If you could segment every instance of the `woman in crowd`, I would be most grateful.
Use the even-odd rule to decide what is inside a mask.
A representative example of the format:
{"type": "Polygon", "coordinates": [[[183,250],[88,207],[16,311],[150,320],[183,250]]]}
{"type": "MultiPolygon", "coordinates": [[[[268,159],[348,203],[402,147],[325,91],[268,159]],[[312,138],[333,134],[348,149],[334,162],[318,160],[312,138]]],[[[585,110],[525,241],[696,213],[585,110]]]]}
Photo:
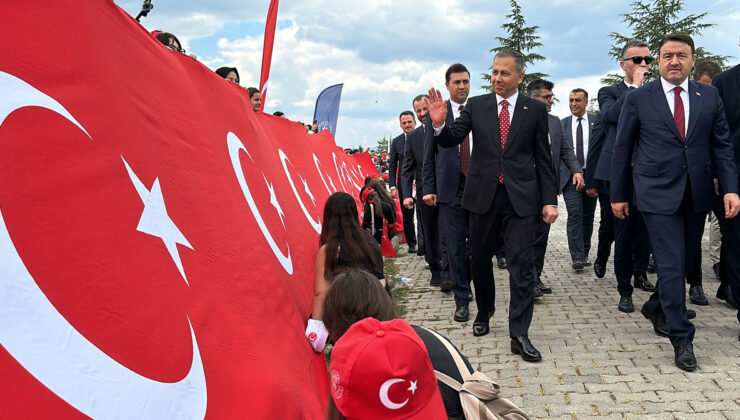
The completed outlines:
{"type": "MultiPolygon", "coordinates": [[[[392,300],[378,283],[376,278],[364,270],[347,268],[336,273],[325,295],[322,311],[324,324],[331,342],[338,342],[353,324],[366,318],[373,318],[379,321],[388,321],[395,318],[395,310],[392,300]]],[[[462,377],[452,357],[447,349],[431,331],[417,326],[410,326],[420,338],[427,350],[434,369],[444,373],[462,383],[462,377]]],[[[464,415],[458,392],[442,383],[439,387],[448,417],[454,419],[463,419],[464,415]]],[[[341,418],[334,402],[330,399],[329,418],[341,418]]],[[[471,374],[474,372],[472,367],[464,355],[456,349],[471,374]]],[[[331,355],[333,362],[335,354],[331,355]]]]}
{"type": "Polygon", "coordinates": [[[363,218],[362,227],[370,232],[376,240],[379,245],[382,241],[383,229],[384,225],[388,232],[388,238],[391,239],[393,235],[393,231],[392,227],[396,221],[395,203],[385,188],[384,183],[378,180],[371,180],[362,191],[362,200],[364,204],[363,218]]]}
{"type": "Polygon", "coordinates": [[[343,267],[356,267],[364,269],[372,273],[381,287],[387,287],[383,271],[383,261],[379,245],[371,235],[360,226],[356,203],[352,196],[343,192],[336,192],[328,198],[324,207],[322,231],[320,237],[320,247],[316,260],[314,278],[314,294],[312,304],[312,319],[317,320],[323,320],[322,307],[325,292],[335,269],[343,267]]]}
{"type": "Polygon", "coordinates": [[[240,81],[239,74],[237,68],[233,67],[220,67],[214,72],[223,78],[238,85],[240,81]]]}
{"type": "Polygon", "coordinates": [[[247,88],[249,94],[252,107],[255,112],[260,111],[261,105],[261,93],[258,88],[252,87],[248,87],[250,88],[247,88]]]}

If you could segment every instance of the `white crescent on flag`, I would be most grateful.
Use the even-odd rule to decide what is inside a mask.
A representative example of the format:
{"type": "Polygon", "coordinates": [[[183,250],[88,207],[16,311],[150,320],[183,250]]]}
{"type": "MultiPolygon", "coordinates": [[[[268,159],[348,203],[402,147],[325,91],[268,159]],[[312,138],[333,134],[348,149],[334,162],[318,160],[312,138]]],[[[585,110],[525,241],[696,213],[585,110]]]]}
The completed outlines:
{"type": "MultiPolygon", "coordinates": [[[[320,234],[322,227],[320,220],[314,220],[309,213],[303,201],[300,197],[296,188],[294,182],[291,177],[286,163],[291,163],[287,156],[283,151],[284,150],[279,149],[279,154],[282,165],[293,192],[303,212],[309,223],[316,232],[320,234]]],[[[306,184],[306,192],[311,193],[306,184]]]]}
{"type": "MultiPolygon", "coordinates": [[[[204,369],[192,326],[188,318],[192,339],[193,359],[187,375],[179,382],[165,383],[143,377],[117,362],[95,346],[61,315],[39,287],[29,272],[12,241],[0,208],[0,291],[0,344],[29,372],[55,394],[84,414],[93,418],[201,418],[206,415],[207,397],[204,369]]],[[[6,94],[0,104],[0,126],[8,115],[17,109],[28,106],[38,106],[50,109],[65,117],[90,136],[78,121],[57,101],[17,77],[0,71],[0,91],[6,94]]]]}

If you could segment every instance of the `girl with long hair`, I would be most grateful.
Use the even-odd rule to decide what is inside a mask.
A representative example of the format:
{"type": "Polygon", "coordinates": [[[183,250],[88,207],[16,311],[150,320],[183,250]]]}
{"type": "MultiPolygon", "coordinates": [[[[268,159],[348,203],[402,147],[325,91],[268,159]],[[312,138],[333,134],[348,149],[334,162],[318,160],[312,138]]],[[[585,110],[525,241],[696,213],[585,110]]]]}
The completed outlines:
{"type": "Polygon", "coordinates": [[[395,203],[385,188],[384,183],[377,180],[369,181],[367,186],[362,193],[362,199],[364,202],[364,206],[362,227],[370,232],[379,244],[382,242],[383,230],[384,227],[388,229],[388,234],[389,240],[393,235],[392,227],[396,221],[395,203]]]}
{"type": "Polygon", "coordinates": [[[324,207],[322,231],[320,237],[320,247],[316,260],[314,278],[314,295],[312,303],[312,318],[316,320],[322,320],[322,304],[325,292],[336,268],[343,267],[357,267],[368,271],[375,275],[382,286],[387,287],[385,281],[382,257],[379,245],[371,235],[360,226],[356,203],[352,196],[343,192],[336,192],[328,198],[324,207]]]}

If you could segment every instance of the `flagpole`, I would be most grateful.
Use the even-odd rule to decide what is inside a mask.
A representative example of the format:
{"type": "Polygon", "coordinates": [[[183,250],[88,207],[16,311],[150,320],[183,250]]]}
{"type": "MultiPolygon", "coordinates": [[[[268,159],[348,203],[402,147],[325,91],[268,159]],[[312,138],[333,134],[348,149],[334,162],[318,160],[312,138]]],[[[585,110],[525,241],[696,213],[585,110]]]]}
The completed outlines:
{"type": "Polygon", "coordinates": [[[267,15],[264,40],[261,74],[260,81],[261,100],[260,111],[263,111],[266,101],[266,95],[269,78],[273,48],[279,0],[271,0],[267,15]]]}

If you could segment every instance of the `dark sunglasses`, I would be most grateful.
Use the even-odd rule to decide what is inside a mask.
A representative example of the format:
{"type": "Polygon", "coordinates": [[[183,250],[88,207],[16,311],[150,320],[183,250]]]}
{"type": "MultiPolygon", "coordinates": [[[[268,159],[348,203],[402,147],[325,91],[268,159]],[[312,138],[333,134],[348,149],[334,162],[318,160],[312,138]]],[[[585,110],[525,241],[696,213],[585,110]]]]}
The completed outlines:
{"type": "Polygon", "coordinates": [[[648,56],[644,57],[638,56],[634,56],[632,57],[628,57],[621,60],[622,61],[626,61],[631,60],[634,64],[638,65],[642,63],[643,59],[648,66],[653,60],[653,58],[648,56]]]}

